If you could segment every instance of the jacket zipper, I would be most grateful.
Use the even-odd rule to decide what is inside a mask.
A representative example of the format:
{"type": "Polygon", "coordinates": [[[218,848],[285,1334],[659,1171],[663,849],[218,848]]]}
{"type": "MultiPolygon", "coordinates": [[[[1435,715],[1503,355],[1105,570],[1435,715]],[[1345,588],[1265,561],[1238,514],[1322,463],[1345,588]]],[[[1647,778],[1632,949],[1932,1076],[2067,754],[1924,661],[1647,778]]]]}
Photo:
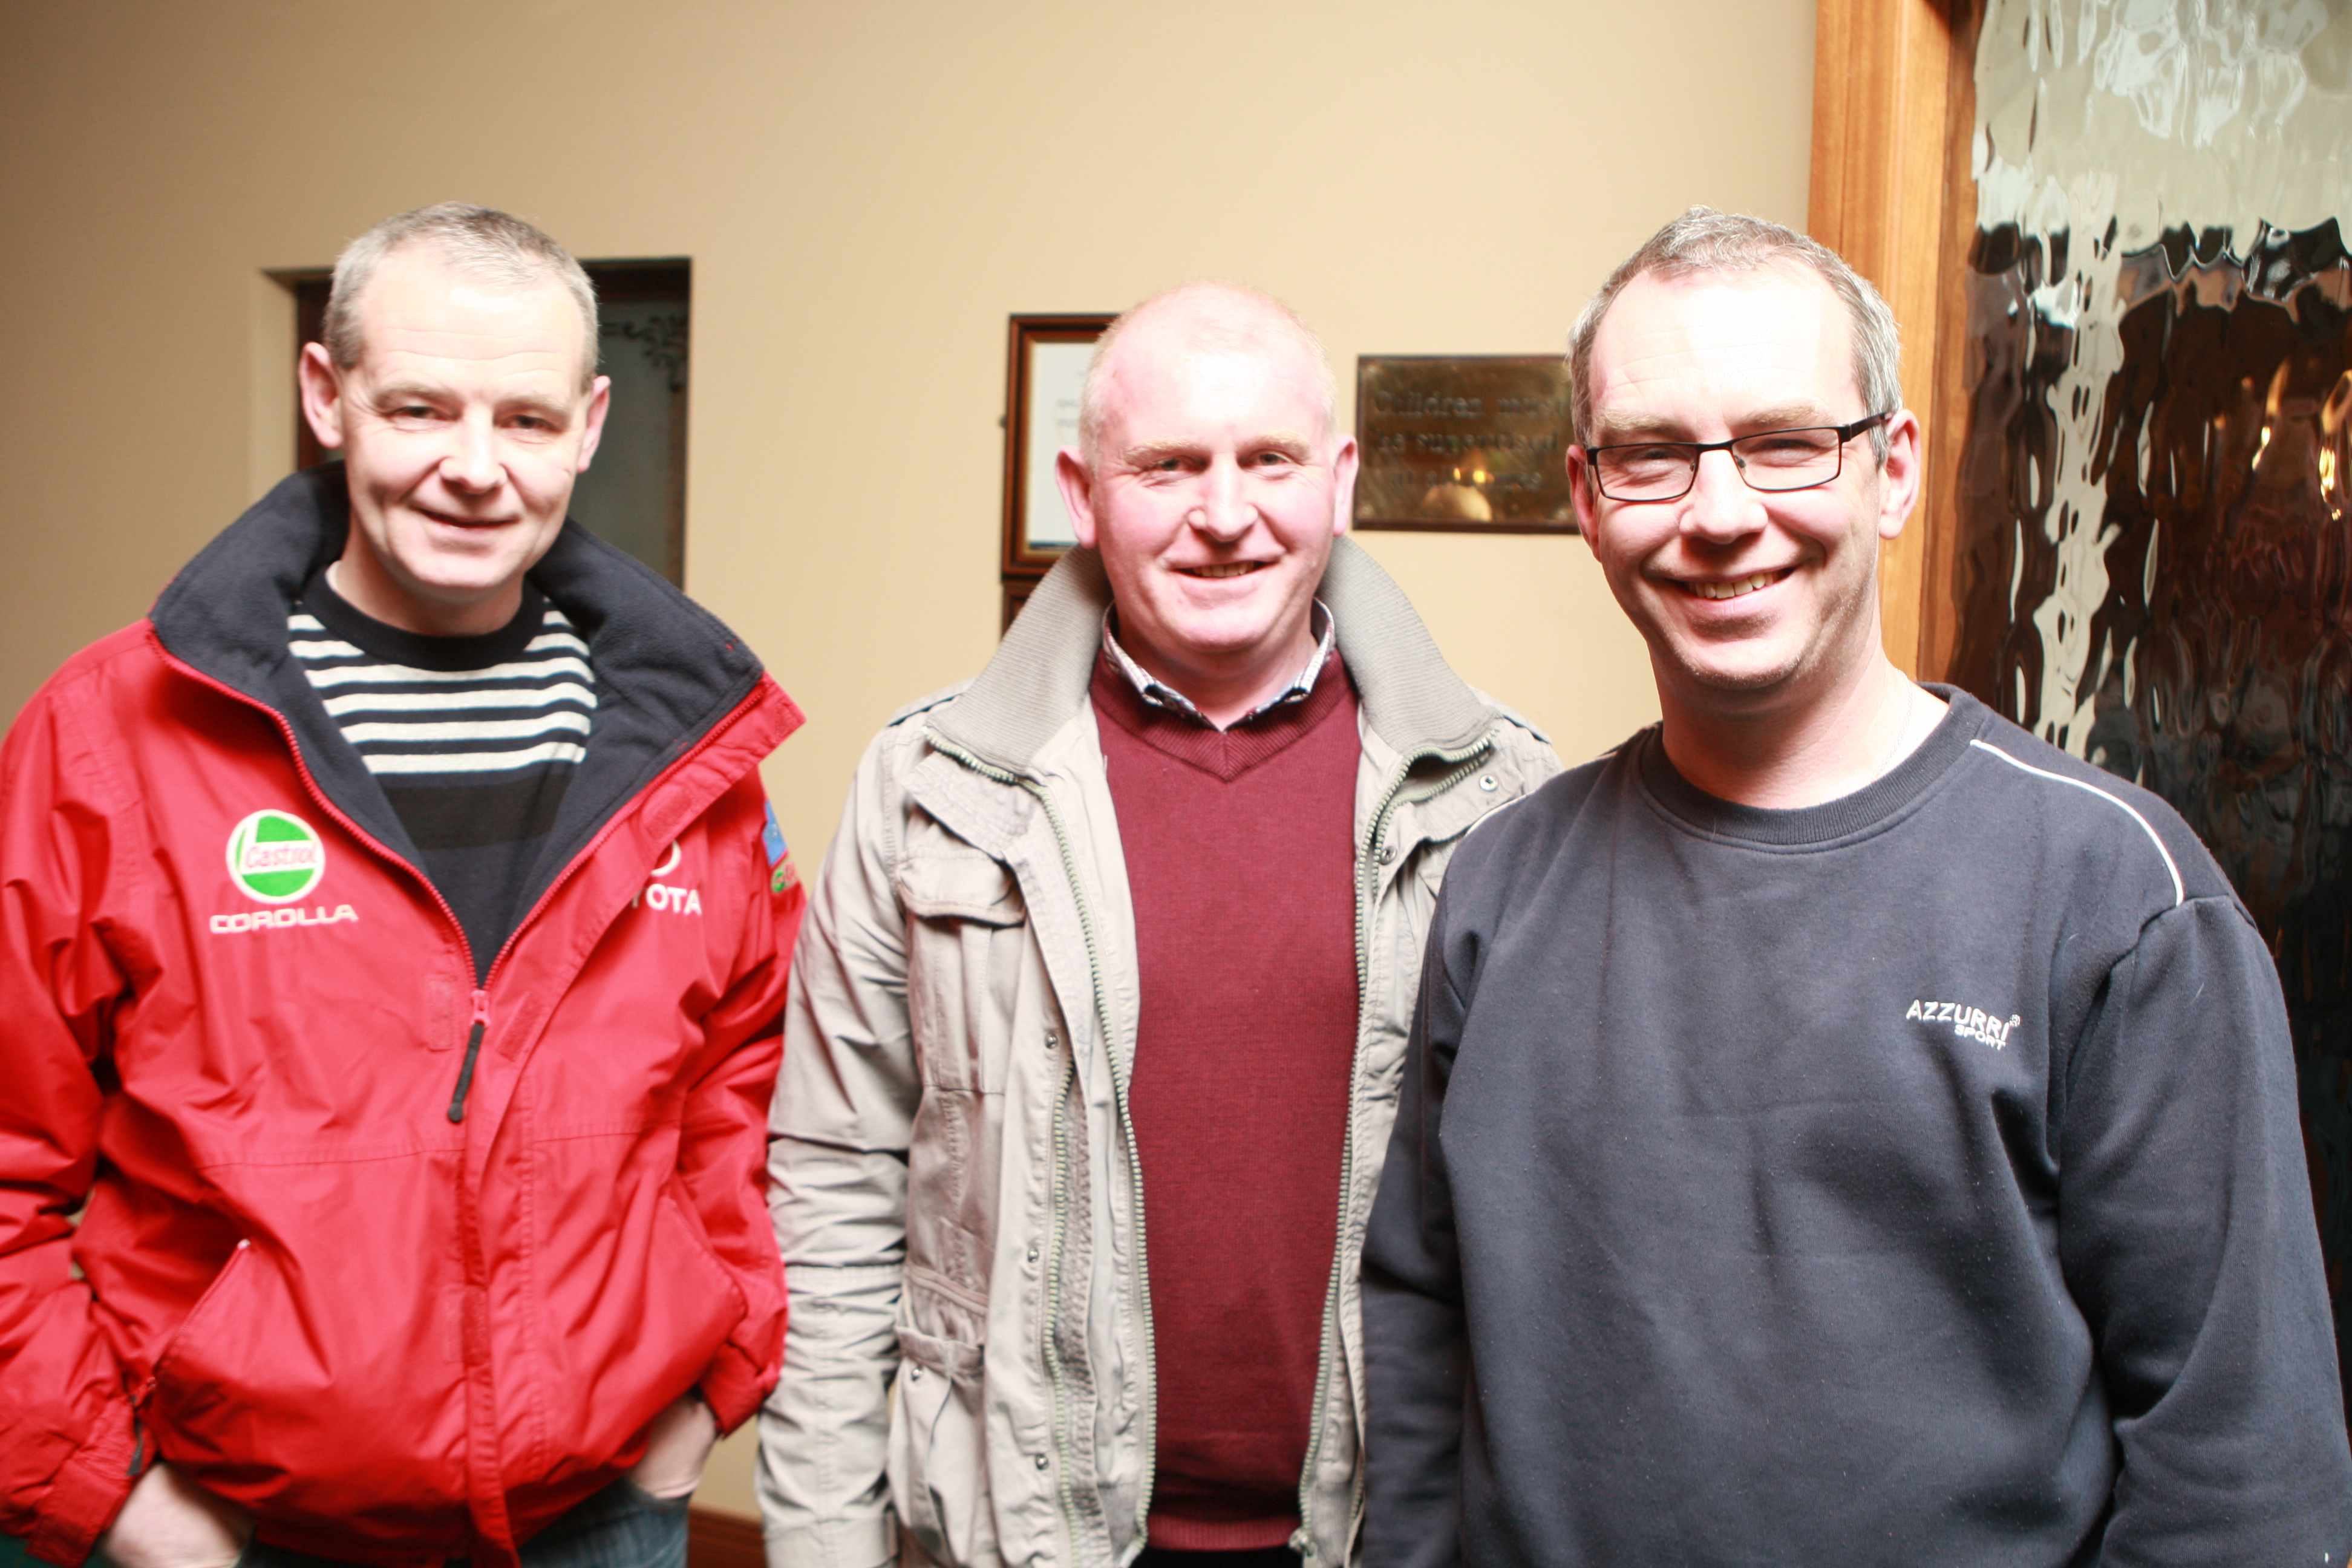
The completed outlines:
{"type": "Polygon", "coordinates": [[[488,994],[486,988],[478,988],[472,994],[472,1010],[471,1022],[459,1074],[447,1113],[448,1120],[454,1124],[464,1121],[465,1107],[479,1050],[489,1019],[488,994]]]}
{"type": "MultiPolygon", "coordinates": [[[[1453,751],[1429,750],[1408,756],[1390,782],[1376,808],[1356,874],[1356,947],[1360,1005],[1355,1052],[1351,1062],[1339,1186],[1338,1224],[1323,1320],[1323,1342],[1310,1409],[1310,1433],[1298,1488],[1299,1529],[1288,1544],[1306,1560],[1317,1556],[1312,1526],[1311,1501],[1323,1431],[1332,1361],[1340,1352],[1340,1300],[1349,1208],[1356,1152],[1356,1087],[1372,1000],[1369,991],[1369,946],[1372,906],[1377,890],[1379,852],[1394,805],[1413,767],[1425,761],[1458,764],[1420,798],[1439,797],[1469,773],[1494,748],[1489,740],[1453,751]]],[[[1351,1519],[1363,1488],[1361,1462],[1356,1468],[1350,1507],[1351,1519]]]]}
{"type": "MultiPolygon", "coordinates": [[[[988,763],[933,733],[931,742],[944,753],[993,782],[1025,790],[1038,801],[1052,829],[1080,922],[1098,1030],[1111,1068],[1112,1087],[1127,1149],[1131,1206],[1135,1218],[1134,1267],[1128,1279],[1140,1331],[1140,1362],[1145,1370],[1146,1397],[1141,1403],[1143,1471],[1135,1521],[1137,1540],[1143,1540],[1156,1473],[1156,1348],[1148,1279],[1143,1275],[1146,1242],[1141,1173],[1125,1085],[1119,1079],[1111,1047],[1112,1026],[1101,977],[1097,940],[1064,821],[1042,784],[988,763]]],[[[1055,1110],[1054,1167],[1049,1189],[1055,1198],[1049,1247],[1044,1352],[1053,1405],[1054,1436],[1060,1470],[1057,1488],[1076,1559],[1078,1525],[1075,1484],[1076,1462],[1066,1437],[1067,1416],[1062,1362],[1055,1338],[1059,1310],[1060,1260],[1066,1236],[1066,1217],[1062,1199],[1066,1188],[1066,1106],[1076,1070],[1076,1045],[1055,1110]]]]}
{"type": "Polygon", "coordinates": [[[1073,1561],[1076,1561],[1076,1502],[1074,1481],[1075,1466],[1064,1438],[1067,1422],[1064,1367],[1057,1341],[1061,1302],[1061,1272],[1066,1233],[1068,1135],[1067,1104],[1077,1080],[1075,1044],[1056,1097],[1052,1125],[1051,1230],[1044,1263],[1045,1273],[1043,1352],[1049,1391],[1051,1432],[1060,1463],[1055,1483],[1073,1561]]]}

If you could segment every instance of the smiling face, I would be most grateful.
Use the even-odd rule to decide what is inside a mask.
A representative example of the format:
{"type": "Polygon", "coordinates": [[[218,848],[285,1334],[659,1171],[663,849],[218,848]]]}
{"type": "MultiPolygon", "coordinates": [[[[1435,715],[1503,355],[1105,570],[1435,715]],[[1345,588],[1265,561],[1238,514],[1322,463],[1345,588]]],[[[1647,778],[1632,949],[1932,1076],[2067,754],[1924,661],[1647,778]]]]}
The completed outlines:
{"type": "Polygon", "coordinates": [[[1311,605],[1336,537],[1346,529],[1357,463],[1355,445],[1332,430],[1311,346],[1266,303],[1241,294],[1207,289],[1174,294],[1128,321],[1111,350],[1092,468],[1076,450],[1061,453],[1056,471],[1081,543],[1099,550],[1118,608],[1120,643],[1138,662],[1222,724],[1295,678],[1312,652],[1311,605]]]}
{"type": "MultiPolygon", "coordinates": [[[[1705,454],[1690,492],[1672,501],[1623,502],[1596,494],[1582,447],[1570,448],[1568,468],[1582,530],[1618,601],[1648,642],[1662,701],[1672,714],[1749,714],[1819,699],[1861,678],[1878,659],[1877,543],[1896,537],[1917,494],[1917,420],[1906,410],[1886,423],[1889,454],[1882,466],[1864,434],[1845,444],[1840,478],[1818,489],[1769,494],[1748,488],[1727,451],[1705,454]]],[[[1780,428],[1846,424],[1866,414],[1854,381],[1847,315],[1827,287],[1807,268],[1774,265],[1751,271],[1638,277],[1613,300],[1595,336],[1591,356],[1592,446],[1636,440],[1716,441],[1780,428]]]]}
{"type": "Polygon", "coordinates": [[[358,301],[362,349],[355,364],[337,368],[321,344],[306,346],[300,369],[306,413],[322,445],[344,455],[352,524],[336,581],[344,598],[380,621],[425,635],[474,635],[499,629],[517,612],[523,574],[548,551],[561,528],[575,480],[594,454],[607,405],[608,383],[584,376],[580,306],[552,276],[517,289],[458,271],[428,244],[397,249],[381,263],[358,301]]]}

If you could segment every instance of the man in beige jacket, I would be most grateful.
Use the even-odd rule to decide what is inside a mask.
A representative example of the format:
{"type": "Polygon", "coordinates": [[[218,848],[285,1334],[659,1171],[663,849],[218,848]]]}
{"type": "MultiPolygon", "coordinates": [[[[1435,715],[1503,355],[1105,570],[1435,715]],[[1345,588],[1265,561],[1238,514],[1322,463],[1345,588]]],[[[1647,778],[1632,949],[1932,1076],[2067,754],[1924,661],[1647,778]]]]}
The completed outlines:
{"type": "Polygon", "coordinates": [[[1395,584],[1345,541],[1357,461],[1319,343],[1285,308],[1249,291],[1197,284],[1149,300],[1114,324],[1088,371],[1079,449],[1062,453],[1057,474],[1081,543],[1044,583],[978,680],[910,708],[882,731],[864,758],[798,948],[772,1133],[772,1201],[793,1300],[783,1376],[763,1414],[761,1488],[772,1568],[874,1568],[884,1562],[1205,1567],[1345,1563],[1360,1521],[1363,1389],[1357,1258],[1386,1140],[1425,935],[1445,861],[1474,823],[1558,770],[1543,739],[1452,673],[1395,584]]]}

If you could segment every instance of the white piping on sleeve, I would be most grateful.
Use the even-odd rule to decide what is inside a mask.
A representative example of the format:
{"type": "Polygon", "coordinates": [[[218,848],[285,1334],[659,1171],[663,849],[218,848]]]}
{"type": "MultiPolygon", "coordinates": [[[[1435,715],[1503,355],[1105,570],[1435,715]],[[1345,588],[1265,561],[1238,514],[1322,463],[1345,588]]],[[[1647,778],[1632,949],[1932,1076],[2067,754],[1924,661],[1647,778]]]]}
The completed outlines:
{"type": "Polygon", "coordinates": [[[2027,773],[2080,789],[2107,801],[2129,816],[2147,837],[2162,859],[2175,889],[2177,908],[2185,901],[2185,888],[2174,859],[2156,831],[2142,814],[2121,797],[2093,784],[2029,764],[1981,739],[1972,739],[1969,745],[1987,752],[2027,773]]]}
{"type": "Polygon", "coordinates": [[[1520,804],[1532,797],[1534,791],[1530,791],[1499,804],[1486,811],[1470,824],[1462,836],[1462,842],[1465,843],[1470,836],[1510,807],[1520,804]]]}

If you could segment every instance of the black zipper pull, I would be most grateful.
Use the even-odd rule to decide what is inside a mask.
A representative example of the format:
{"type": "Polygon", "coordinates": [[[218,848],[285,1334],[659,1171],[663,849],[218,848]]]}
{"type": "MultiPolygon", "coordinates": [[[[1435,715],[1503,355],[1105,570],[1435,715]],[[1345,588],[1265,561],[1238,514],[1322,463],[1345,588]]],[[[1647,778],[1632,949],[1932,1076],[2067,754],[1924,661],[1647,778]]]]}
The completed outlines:
{"type": "Polygon", "coordinates": [[[447,1119],[453,1123],[461,1123],[464,1119],[466,1103],[479,1051],[489,1017],[488,993],[478,988],[473,994],[472,1020],[461,1068],[447,1112],[447,1119]]]}

